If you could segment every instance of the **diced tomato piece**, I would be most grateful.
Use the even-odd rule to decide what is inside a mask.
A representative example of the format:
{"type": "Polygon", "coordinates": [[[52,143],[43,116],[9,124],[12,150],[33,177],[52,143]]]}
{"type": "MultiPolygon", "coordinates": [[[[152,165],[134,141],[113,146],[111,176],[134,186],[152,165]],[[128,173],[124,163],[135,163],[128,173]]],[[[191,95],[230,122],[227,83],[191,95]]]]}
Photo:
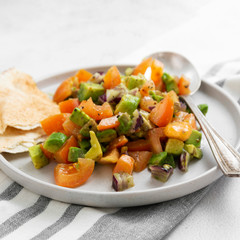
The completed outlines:
{"type": "Polygon", "coordinates": [[[151,144],[149,140],[147,139],[148,140],[143,139],[139,139],[141,140],[132,141],[127,143],[128,151],[151,151],[151,144]]]}
{"type": "Polygon", "coordinates": [[[109,103],[107,102],[106,102],[102,105],[97,105],[93,103],[92,98],[87,99],[89,100],[85,100],[80,103],[79,108],[92,118],[96,120],[100,120],[106,118],[111,117],[113,116],[113,112],[111,107],[109,103]]]}
{"type": "Polygon", "coordinates": [[[141,87],[140,92],[142,96],[149,96],[149,91],[151,91],[155,90],[155,85],[153,81],[148,81],[141,87]]]}
{"type": "Polygon", "coordinates": [[[127,173],[131,175],[133,171],[134,165],[134,159],[132,157],[125,154],[122,154],[120,158],[118,160],[113,170],[113,174],[115,173],[119,173],[123,172],[127,173]]]}
{"type": "Polygon", "coordinates": [[[185,111],[180,111],[176,113],[174,118],[173,121],[174,123],[175,121],[182,122],[186,122],[190,124],[193,129],[197,130],[197,126],[196,119],[194,115],[195,114],[184,112],[185,111]]]}
{"type": "Polygon", "coordinates": [[[151,145],[151,149],[153,153],[159,153],[163,151],[162,149],[162,145],[161,144],[160,138],[165,137],[164,131],[163,128],[154,128],[148,131],[148,138],[151,145]]]}
{"type": "Polygon", "coordinates": [[[43,142],[42,144],[41,142],[40,147],[45,156],[49,159],[53,159],[53,153],[50,152],[44,148],[43,147],[43,142]]]}
{"type": "Polygon", "coordinates": [[[109,150],[116,148],[122,147],[123,146],[127,144],[128,140],[124,135],[122,135],[112,141],[109,146],[109,150]]]}
{"type": "Polygon", "coordinates": [[[149,67],[151,67],[151,81],[152,79],[154,83],[157,90],[163,91],[164,89],[164,84],[162,80],[163,68],[163,63],[156,59],[154,59],[150,57],[145,59],[137,66],[136,67],[133,72],[133,75],[138,75],[139,73],[144,74],[149,67]]]}
{"type": "Polygon", "coordinates": [[[79,158],[78,163],[66,164],[57,164],[57,165],[54,170],[54,175],[56,184],[60,186],[72,188],[77,187],[85,183],[92,174],[96,162],[91,159],[87,159],[79,158]]]}
{"type": "Polygon", "coordinates": [[[98,161],[99,164],[112,164],[117,162],[119,158],[119,154],[120,155],[118,150],[117,148],[113,148],[112,150],[106,152],[103,157],[99,160],[98,161]]]}
{"type": "Polygon", "coordinates": [[[51,133],[56,132],[62,131],[64,130],[62,125],[64,122],[70,115],[69,113],[62,113],[60,114],[52,115],[45,119],[40,122],[43,129],[47,135],[50,135],[51,133]]]}
{"type": "Polygon", "coordinates": [[[155,84],[155,86],[156,86],[158,90],[163,91],[163,88],[164,84],[162,79],[163,71],[164,66],[163,63],[156,59],[153,59],[153,61],[151,65],[151,71],[152,69],[151,78],[155,84]]]}
{"type": "Polygon", "coordinates": [[[152,97],[148,96],[145,96],[141,98],[140,103],[140,108],[145,111],[150,112],[157,106],[157,101],[153,100],[152,97]]]}
{"type": "Polygon", "coordinates": [[[192,128],[190,124],[186,122],[170,122],[164,129],[164,134],[169,138],[175,138],[182,141],[186,141],[190,136],[192,132],[192,128]]]}
{"type": "Polygon", "coordinates": [[[148,67],[151,67],[153,60],[151,57],[149,58],[147,58],[143,60],[140,64],[136,66],[132,74],[134,75],[138,75],[139,73],[144,74],[145,74],[146,71],[148,67]]]}
{"type": "Polygon", "coordinates": [[[116,115],[114,116],[109,118],[105,118],[100,121],[97,127],[98,130],[101,131],[103,130],[117,128],[120,124],[120,122],[118,120],[118,116],[116,115]]]}
{"type": "Polygon", "coordinates": [[[74,99],[69,99],[61,102],[60,101],[59,106],[61,113],[72,113],[72,112],[76,106],[77,107],[78,107],[80,103],[78,99],[76,98],[72,98],[74,99]]]}
{"type": "Polygon", "coordinates": [[[69,118],[67,118],[62,125],[65,132],[67,136],[73,135],[74,136],[77,138],[78,138],[80,129],[81,129],[81,127],[72,122],[69,118]]]}
{"type": "Polygon", "coordinates": [[[54,152],[54,158],[57,162],[62,163],[69,163],[68,158],[68,154],[70,146],[71,147],[77,147],[78,145],[78,143],[74,136],[71,136],[64,144],[55,154],[54,152]]]}
{"type": "Polygon", "coordinates": [[[182,111],[178,111],[180,112],[175,113],[175,116],[172,121],[183,121],[184,119],[188,114],[189,113],[182,111]]]}
{"type": "Polygon", "coordinates": [[[187,95],[191,93],[190,88],[189,90],[190,82],[186,77],[182,75],[180,79],[179,80],[178,85],[179,91],[179,95],[187,95]]]}
{"type": "Polygon", "coordinates": [[[136,151],[132,152],[128,151],[128,154],[133,158],[134,158],[135,162],[134,160],[134,171],[136,172],[140,172],[146,168],[149,161],[152,156],[153,153],[148,151],[136,151]]]}
{"type": "Polygon", "coordinates": [[[78,81],[79,83],[88,81],[93,75],[89,72],[83,69],[80,69],[75,75],[78,79],[78,81]]]}
{"type": "Polygon", "coordinates": [[[174,106],[173,100],[170,98],[168,94],[167,94],[163,100],[159,102],[156,106],[151,112],[149,118],[154,124],[160,127],[164,127],[165,126],[170,122],[171,122],[173,116],[174,106]]]}
{"type": "Polygon", "coordinates": [[[106,89],[110,89],[115,87],[121,83],[121,79],[120,74],[117,67],[116,66],[112,66],[107,72],[104,77],[104,82],[103,87],[106,89]]]}
{"type": "Polygon", "coordinates": [[[76,84],[76,82],[79,80],[74,76],[72,77],[70,77],[62,82],[54,94],[53,99],[54,102],[58,103],[65,100],[67,98],[71,96],[72,92],[72,88],[77,85],[76,84]]]}
{"type": "Polygon", "coordinates": [[[179,98],[175,91],[173,90],[172,90],[168,92],[169,97],[173,100],[174,103],[179,103],[179,98]]]}
{"type": "Polygon", "coordinates": [[[191,114],[188,114],[185,116],[183,121],[186,122],[188,122],[191,126],[193,129],[197,130],[196,118],[195,118],[194,114],[190,113],[191,114]]]}
{"type": "Polygon", "coordinates": [[[71,79],[69,79],[71,78],[67,79],[61,83],[61,84],[57,89],[53,97],[53,101],[58,103],[64,100],[68,97],[71,96],[72,92],[72,88],[71,79]]]}

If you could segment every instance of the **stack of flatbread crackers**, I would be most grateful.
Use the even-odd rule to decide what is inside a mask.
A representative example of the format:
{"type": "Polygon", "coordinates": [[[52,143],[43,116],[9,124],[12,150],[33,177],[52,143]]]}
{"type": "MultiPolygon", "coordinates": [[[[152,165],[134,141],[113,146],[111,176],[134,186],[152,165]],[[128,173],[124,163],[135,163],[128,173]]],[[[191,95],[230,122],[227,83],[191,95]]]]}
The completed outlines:
{"type": "Polygon", "coordinates": [[[11,69],[0,74],[0,152],[18,153],[21,152],[28,151],[28,148],[36,143],[43,141],[45,137],[45,134],[40,125],[40,121],[51,115],[60,113],[58,105],[53,102],[47,95],[38,89],[33,79],[28,75],[15,69],[11,69]]]}

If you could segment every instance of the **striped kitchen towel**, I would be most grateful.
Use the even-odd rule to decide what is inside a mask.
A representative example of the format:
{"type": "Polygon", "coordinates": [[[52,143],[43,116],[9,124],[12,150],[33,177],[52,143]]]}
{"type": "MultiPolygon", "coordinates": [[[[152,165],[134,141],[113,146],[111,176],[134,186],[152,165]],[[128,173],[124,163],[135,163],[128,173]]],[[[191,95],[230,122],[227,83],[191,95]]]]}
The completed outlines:
{"type": "MultiPolygon", "coordinates": [[[[128,208],[94,208],[60,202],[32,193],[7,177],[1,170],[0,172],[0,238],[5,239],[72,239],[87,239],[91,240],[96,239],[119,239],[117,240],[125,239],[161,239],[165,236],[180,222],[187,216],[194,207],[207,193],[212,188],[214,188],[214,183],[196,192],[177,199],[152,205],[128,208]]],[[[203,78],[215,82],[229,92],[240,103],[240,60],[219,64],[213,67],[203,78]]]]}

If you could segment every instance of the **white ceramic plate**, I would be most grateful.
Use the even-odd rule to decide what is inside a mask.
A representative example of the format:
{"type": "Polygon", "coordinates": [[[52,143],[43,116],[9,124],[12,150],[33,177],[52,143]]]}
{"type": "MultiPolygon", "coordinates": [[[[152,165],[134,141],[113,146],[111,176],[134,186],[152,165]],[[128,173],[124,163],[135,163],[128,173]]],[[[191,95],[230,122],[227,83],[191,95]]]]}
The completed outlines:
{"type": "MultiPolygon", "coordinates": [[[[11,178],[26,188],[36,193],[61,201],[99,207],[120,207],[135,206],[155,203],[180,197],[198,190],[206,186],[211,183],[222,175],[213,157],[205,138],[203,136],[202,146],[204,157],[200,160],[195,160],[191,162],[187,173],[182,173],[176,168],[173,174],[167,183],[162,183],[153,178],[147,169],[140,173],[133,173],[135,186],[123,192],[115,192],[111,186],[112,181],[111,166],[101,166],[97,165],[93,174],[83,186],[73,189],[65,188],[55,185],[53,174],[55,163],[53,162],[47,166],[39,170],[35,169],[27,153],[13,155],[9,154],[4,154],[0,155],[0,167],[11,178]]],[[[209,83],[203,82],[201,88],[193,97],[196,104],[205,103],[209,104],[209,110],[207,117],[213,125],[233,146],[238,147],[240,144],[240,129],[238,125],[240,121],[240,112],[236,103],[219,87],[209,83]]],[[[38,87],[47,93],[53,93],[61,81],[74,74],[77,71],[71,71],[44,79],[38,82],[38,87]]],[[[101,71],[106,71],[110,66],[89,68],[87,70],[92,72],[101,71]]],[[[120,71],[124,71],[127,66],[118,66],[120,71]]]]}

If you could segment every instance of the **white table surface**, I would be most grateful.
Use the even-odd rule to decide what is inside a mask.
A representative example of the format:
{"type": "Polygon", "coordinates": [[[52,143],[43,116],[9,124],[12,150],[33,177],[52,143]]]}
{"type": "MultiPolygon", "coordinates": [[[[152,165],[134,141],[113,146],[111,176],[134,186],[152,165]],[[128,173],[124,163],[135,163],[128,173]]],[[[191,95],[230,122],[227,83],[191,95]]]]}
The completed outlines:
{"type": "MultiPolygon", "coordinates": [[[[28,73],[35,79],[61,71],[95,65],[123,63],[138,63],[146,55],[159,50],[170,50],[182,53],[192,60],[201,75],[209,68],[216,63],[230,59],[240,57],[240,2],[236,0],[221,1],[213,0],[188,1],[174,0],[149,1],[139,0],[124,0],[120,1],[114,0],[41,0],[37,1],[23,0],[0,0],[0,71],[15,67],[28,73]]],[[[179,224],[166,238],[171,240],[188,239],[239,239],[240,233],[240,179],[221,178],[213,189],[194,209],[188,217],[179,224]]]]}

